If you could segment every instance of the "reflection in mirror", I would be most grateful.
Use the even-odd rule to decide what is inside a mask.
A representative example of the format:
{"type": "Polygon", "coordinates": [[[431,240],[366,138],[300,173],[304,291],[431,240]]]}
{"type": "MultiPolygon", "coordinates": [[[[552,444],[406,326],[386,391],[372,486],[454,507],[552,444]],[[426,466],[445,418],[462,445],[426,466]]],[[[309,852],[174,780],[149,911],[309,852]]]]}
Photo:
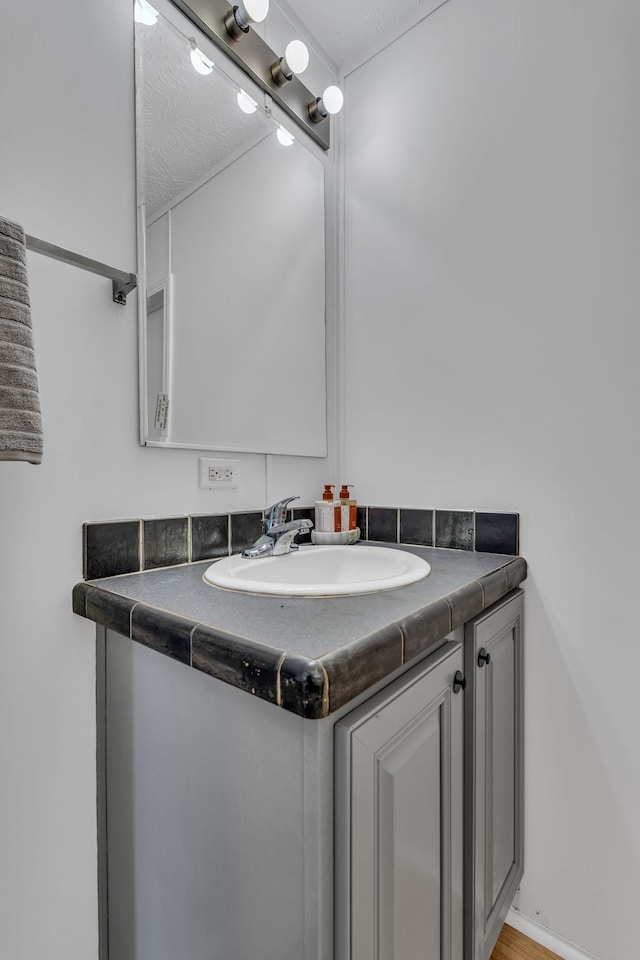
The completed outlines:
{"type": "Polygon", "coordinates": [[[149,439],[162,440],[166,436],[168,405],[168,359],[170,355],[170,275],[158,283],[146,286],[146,344],[147,374],[146,381],[147,403],[150,419],[148,430],[149,439]]]}
{"type": "Polygon", "coordinates": [[[144,318],[140,324],[142,443],[235,451],[326,456],[324,167],[323,161],[282,128],[262,105],[265,96],[245,84],[246,94],[222,70],[224,54],[211,46],[178,11],[169,6],[154,25],[136,24],[138,190],[146,291],[140,299],[144,318]],[[195,71],[191,60],[194,44],[215,65],[209,74],[195,71]]]}

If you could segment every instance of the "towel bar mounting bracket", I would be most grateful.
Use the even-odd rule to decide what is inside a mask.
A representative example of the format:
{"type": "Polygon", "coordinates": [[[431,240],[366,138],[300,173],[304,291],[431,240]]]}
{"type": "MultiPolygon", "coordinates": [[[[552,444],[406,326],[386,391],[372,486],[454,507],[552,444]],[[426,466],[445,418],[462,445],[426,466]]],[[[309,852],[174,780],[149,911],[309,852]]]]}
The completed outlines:
{"type": "Polygon", "coordinates": [[[131,274],[130,279],[127,281],[112,279],[113,302],[123,305],[126,304],[127,295],[133,291],[137,286],[137,278],[131,274]]]}

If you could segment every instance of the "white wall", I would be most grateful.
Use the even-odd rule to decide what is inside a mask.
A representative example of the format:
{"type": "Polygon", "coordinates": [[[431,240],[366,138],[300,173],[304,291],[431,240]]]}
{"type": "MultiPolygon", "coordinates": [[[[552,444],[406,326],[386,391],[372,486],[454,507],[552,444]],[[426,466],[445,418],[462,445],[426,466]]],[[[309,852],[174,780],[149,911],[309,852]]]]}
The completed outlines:
{"type": "Polygon", "coordinates": [[[640,127],[638,123],[640,8],[634,0],[452,0],[347,78],[345,99],[346,473],[364,503],[521,511],[522,551],[531,566],[527,583],[526,726],[526,871],[520,898],[521,911],[603,959],[637,960],[637,896],[640,885],[640,710],[634,684],[640,667],[634,599],[640,534],[637,485],[639,385],[640,127]]]}
{"type": "MultiPolygon", "coordinates": [[[[0,684],[0,954],[13,960],[85,960],[97,956],[94,639],[93,625],[71,614],[71,588],[81,577],[81,523],[87,520],[261,507],[281,495],[298,493],[311,500],[327,479],[326,460],[241,455],[241,489],[216,493],[197,489],[197,452],[143,449],[138,446],[136,296],[123,308],[111,303],[110,282],[35,254],[27,255],[45,434],[44,464],[0,463],[0,636],[3,657],[0,684]]],[[[130,0],[67,0],[56,4],[35,0],[27,4],[4,4],[0,20],[0,214],[21,223],[30,234],[126,270],[136,270],[132,14],[130,0]]]]}

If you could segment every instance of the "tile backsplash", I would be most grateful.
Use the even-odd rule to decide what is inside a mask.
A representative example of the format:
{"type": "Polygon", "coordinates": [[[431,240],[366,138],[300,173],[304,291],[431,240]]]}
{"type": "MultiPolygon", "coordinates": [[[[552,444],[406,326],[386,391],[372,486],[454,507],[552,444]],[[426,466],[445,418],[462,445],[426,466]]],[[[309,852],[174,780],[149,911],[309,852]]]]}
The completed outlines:
{"type": "Polygon", "coordinates": [[[513,555],[517,555],[519,548],[519,513],[484,513],[472,511],[460,511],[368,506],[358,508],[358,522],[364,539],[407,544],[513,555]]]}
{"type": "MultiPolygon", "coordinates": [[[[241,551],[261,534],[262,511],[249,512],[134,519],[84,523],[83,528],[83,577],[89,580],[226,556],[241,551]]],[[[358,506],[357,516],[362,538],[373,541],[517,555],[519,550],[519,514],[427,509],[381,506],[358,506]]],[[[314,518],[314,507],[299,507],[290,511],[294,518],[314,518]]],[[[309,542],[311,536],[307,533],[300,536],[300,543],[309,542]]]]}

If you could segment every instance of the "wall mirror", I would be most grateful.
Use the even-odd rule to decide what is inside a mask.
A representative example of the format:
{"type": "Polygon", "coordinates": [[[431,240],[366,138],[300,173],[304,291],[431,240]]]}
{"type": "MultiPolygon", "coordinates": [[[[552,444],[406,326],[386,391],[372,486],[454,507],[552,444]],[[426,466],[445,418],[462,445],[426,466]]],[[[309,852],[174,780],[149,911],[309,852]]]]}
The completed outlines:
{"type": "Polygon", "coordinates": [[[139,301],[141,442],[147,445],[309,456],[326,456],[325,244],[324,163],[316,151],[301,143],[302,134],[277,122],[263,94],[247,82],[240,89],[237,69],[172,4],[158,3],[159,16],[154,24],[136,23],[136,103],[139,249],[141,288],[139,301]],[[204,56],[205,73],[195,69],[191,57],[195,45],[204,56]]]}

